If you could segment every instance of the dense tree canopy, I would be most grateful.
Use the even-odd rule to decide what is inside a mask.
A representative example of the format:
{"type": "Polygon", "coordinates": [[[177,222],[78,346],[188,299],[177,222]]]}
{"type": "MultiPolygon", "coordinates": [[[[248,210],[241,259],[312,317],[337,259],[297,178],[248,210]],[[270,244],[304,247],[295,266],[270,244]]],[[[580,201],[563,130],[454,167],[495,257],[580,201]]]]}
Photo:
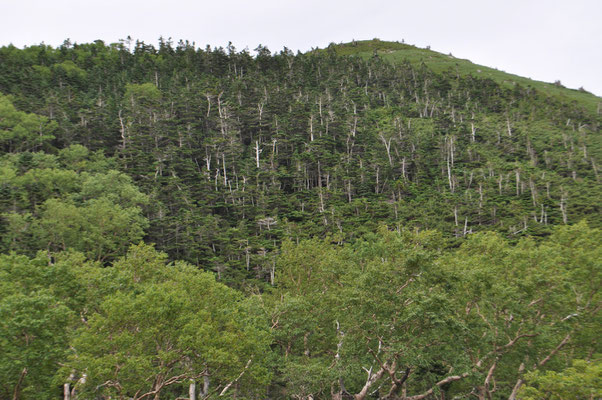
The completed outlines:
{"type": "Polygon", "coordinates": [[[192,43],[160,40],[158,47],[139,42],[71,44],[0,49],[0,399],[58,398],[101,399],[325,399],[529,399],[592,398],[600,395],[601,232],[599,167],[601,155],[600,114],[568,92],[551,95],[538,87],[479,78],[455,68],[437,71],[410,58],[387,62],[387,51],[416,50],[411,46],[370,41],[294,55],[288,48],[274,54],[260,44],[253,55],[233,47],[198,50],[192,43]],[[373,57],[344,56],[365,48],[376,44],[373,57]]]}

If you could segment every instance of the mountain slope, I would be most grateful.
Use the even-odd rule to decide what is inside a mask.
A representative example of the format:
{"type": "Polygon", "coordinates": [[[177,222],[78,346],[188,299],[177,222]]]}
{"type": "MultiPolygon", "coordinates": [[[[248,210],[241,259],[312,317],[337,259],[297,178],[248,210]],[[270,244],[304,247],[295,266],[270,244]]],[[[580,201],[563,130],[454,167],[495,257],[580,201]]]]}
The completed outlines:
{"type": "MultiPolygon", "coordinates": [[[[183,259],[217,272],[221,278],[236,285],[246,279],[273,280],[273,258],[283,240],[328,235],[335,242],[352,242],[383,224],[400,229],[437,229],[454,244],[473,232],[495,230],[514,240],[521,235],[547,236],[554,225],[572,224],[586,218],[593,227],[601,226],[599,199],[602,149],[598,115],[583,103],[517,84],[511,85],[449,69],[433,70],[425,63],[391,63],[380,57],[339,56],[336,49],[295,55],[288,51],[274,54],[262,47],[256,57],[233,48],[200,50],[187,43],[160,43],[158,48],[139,41],[131,52],[124,45],[99,42],[54,48],[42,45],[19,50],[11,46],[0,49],[0,91],[9,96],[2,99],[2,166],[9,172],[1,193],[2,217],[3,249],[35,254],[38,249],[74,248],[89,253],[92,240],[82,240],[68,228],[50,242],[39,232],[52,201],[59,200],[70,207],[82,204],[81,195],[52,188],[58,167],[78,171],[95,160],[81,150],[67,150],[75,143],[103,153],[151,199],[142,206],[149,222],[145,238],[176,259],[183,259]],[[62,152],[78,155],[73,167],[60,159],[62,152]]],[[[383,44],[394,48],[390,54],[435,54],[400,44],[383,44]]],[[[370,48],[371,43],[358,43],[359,50],[370,48]]]]}
{"type": "MultiPolygon", "coordinates": [[[[285,50],[276,54],[260,47],[256,57],[233,49],[198,49],[186,42],[160,42],[158,48],[138,41],[131,52],[123,43],[107,45],[100,41],[89,44],[0,48],[0,340],[0,398],[58,398],[63,392],[84,399],[208,398],[347,399],[513,398],[537,394],[550,370],[581,378],[592,374],[568,366],[600,366],[601,250],[600,175],[602,152],[599,115],[582,102],[517,83],[513,85],[420,62],[390,62],[381,57],[340,56],[332,49],[297,55],[285,50]]],[[[567,389],[591,399],[599,392],[577,380],[567,389]]]]}

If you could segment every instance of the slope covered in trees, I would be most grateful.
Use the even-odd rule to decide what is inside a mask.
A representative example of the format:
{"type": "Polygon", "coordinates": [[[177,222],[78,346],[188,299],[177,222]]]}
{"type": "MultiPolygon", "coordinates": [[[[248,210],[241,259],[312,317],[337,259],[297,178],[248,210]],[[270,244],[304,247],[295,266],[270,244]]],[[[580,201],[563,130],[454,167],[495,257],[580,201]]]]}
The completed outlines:
{"type": "Polygon", "coordinates": [[[283,237],[334,234],[342,241],[374,229],[378,223],[422,229],[437,229],[455,238],[481,230],[497,230],[505,235],[546,234],[550,225],[576,222],[585,217],[597,227],[600,152],[599,115],[591,113],[585,103],[565,101],[519,85],[511,89],[490,79],[457,75],[454,71],[435,73],[423,64],[390,64],[378,58],[337,57],[335,51],[294,55],[286,50],[274,55],[261,46],[255,59],[246,51],[237,53],[234,48],[197,50],[191,44],[161,42],[158,49],[139,42],[129,51],[126,43],[108,46],[99,41],[91,44],[64,45],[56,50],[43,45],[22,49],[3,47],[0,80],[5,115],[2,145],[6,153],[41,150],[53,153],[75,143],[113,157],[121,172],[128,174],[151,201],[144,212],[150,222],[147,238],[175,258],[206,265],[233,279],[252,276],[267,279],[265,254],[272,252],[283,237]],[[252,265],[259,270],[247,273],[252,265]]]}
{"type": "Polygon", "coordinates": [[[296,55],[286,49],[276,54],[259,45],[255,56],[232,47],[202,50],[187,42],[172,43],[161,40],[158,47],[139,42],[72,44],[0,48],[0,308],[0,398],[57,398],[63,385],[80,398],[178,398],[190,389],[200,398],[424,398],[515,398],[524,385],[524,396],[542,396],[546,379],[589,379],[595,389],[598,354],[600,263],[600,98],[492,71],[477,73],[467,61],[442,62],[440,54],[399,43],[357,42],[296,55]]]}

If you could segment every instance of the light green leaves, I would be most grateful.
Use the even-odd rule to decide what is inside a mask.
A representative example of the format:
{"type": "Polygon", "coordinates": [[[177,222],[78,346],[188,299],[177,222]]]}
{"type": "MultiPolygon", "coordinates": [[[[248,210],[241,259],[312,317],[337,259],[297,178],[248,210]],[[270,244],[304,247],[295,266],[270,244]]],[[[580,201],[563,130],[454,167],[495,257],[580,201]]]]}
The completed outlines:
{"type": "Polygon", "coordinates": [[[551,371],[541,372],[537,371],[529,374],[526,377],[528,384],[520,390],[518,398],[522,400],[573,400],[599,398],[602,394],[602,364],[598,358],[594,360],[574,360],[571,367],[567,367],[559,372],[551,371]]]}
{"type": "Polygon", "coordinates": [[[131,247],[128,256],[117,263],[118,281],[125,277],[123,289],[105,297],[98,310],[78,332],[73,345],[76,351],[68,365],[80,373],[87,373],[88,381],[80,389],[89,394],[137,399],[151,391],[164,391],[173,385],[206,375],[210,377],[214,391],[223,391],[227,384],[242,373],[240,390],[254,393],[266,379],[267,370],[262,367],[269,342],[264,326],[241,314],[241,297],[235,291],[216,282],[213,276],[181,263],[166,265],[164,255],[145,245],[131,247]]]}
{"type": "Polygon", "coordinates": [[[71,249],[83,252],[91,259],[99,261],[111,260],[125,253],[128,246],[141,240],[148,225],[140,207],[148,205],[148,197],[139,191],[128,176],[115,170],[106,170],[111,163],[101,155],[92,153],[82,146],[73,146],[60,152],[58,160],[70,168],[60,168],[55,157],[52,167],[35,166],[36,153],[25,153],[30,157],[6,157],[0,167],[7,172],[0,182],[7,195],[2,198],[5,206],[3,218],[6,229],[2,242],[6,249],[32,254],[39,249],[58,251],[71,249]]]}
{"type": "Polygon", "coordinates": [[[73,279],[73,275],[64,264],[49,264],[48,258],[42,255],[32,261],[26,257],[13,255],[9,256],[2,255],[0,259],[0,398],[12,398],[16,392],[18,398],[53,398],[52,376],[66,356],[71,329],[75,314],[73,309],[80,305],[79,289],[73,279]]]}
{"type": "Polygon", "coordinates": [[[30,114],[19,111],[15,108],[7,96],[0,94],[0,148],[4,152],[9,152],[32,151],[40,148],[50,140],[54,138],[52,134],[56,127],[56,123],[49,121],[45,117],[34,114],[30,114]]]}

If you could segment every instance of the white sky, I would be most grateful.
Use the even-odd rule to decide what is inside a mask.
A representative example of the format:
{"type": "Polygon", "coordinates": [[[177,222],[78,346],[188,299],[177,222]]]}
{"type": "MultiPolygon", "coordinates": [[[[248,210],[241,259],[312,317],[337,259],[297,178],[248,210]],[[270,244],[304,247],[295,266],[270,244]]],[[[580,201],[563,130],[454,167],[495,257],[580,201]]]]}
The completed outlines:
{"type": "Polygon", "coordinates": [[[239,51],[247,47],[252,50],[260,43],[273,51],[279,51],[285,46],[295,51],[327,46],[331,42],[345,42],[365,39],[398,40],[421,47],[429,45],[434,50],[519,75],[549,82],[560,80],[566,87],[581,88],[602,96],[602,0],[344,0],[170,0],[0,0],[0,45],[14,44],[19,47],[41,43],[58,46],[67,38],[80,43],[101,39],[110,44],[129,36],[156,45],[159,37],[188,40],[203,48],[207,45],[225,47],[230,40],[239,51]]]}

